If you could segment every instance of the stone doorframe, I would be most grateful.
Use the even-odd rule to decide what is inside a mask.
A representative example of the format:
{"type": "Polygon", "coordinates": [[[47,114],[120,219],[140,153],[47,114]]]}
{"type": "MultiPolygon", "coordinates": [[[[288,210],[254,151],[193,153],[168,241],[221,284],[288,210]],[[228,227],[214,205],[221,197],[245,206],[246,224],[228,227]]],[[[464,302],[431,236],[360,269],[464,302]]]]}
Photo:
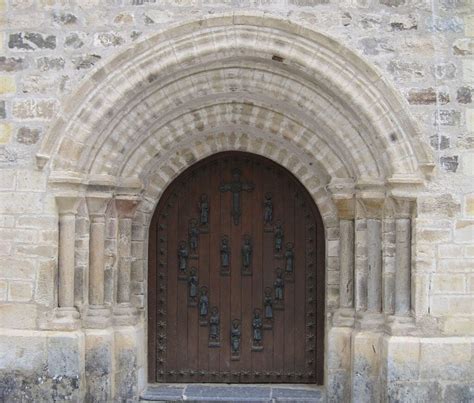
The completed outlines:
{"type": "MultiPolygon", "coordinates": [[[[434,167],[432,156],[402,98],[377,69],[337,41],[300,24],[263,13],[234,13],[220,15],[175,25],[131,47],[90,74],[67,102],[46,136],[36,159],[39,169],[49,170],[49,186],[56,198],[59,216],[58,301],[54,314],[44,320],[44,328],[68,330],[84,329],[87,347],[111,342],[109,354],[112,361],[108,395],[126,396],[140,393],[146,382],[146,352],[139,347],[146,344],[146,281],[148,226],[162,192],[180,173],[197,161],[220,151],[244,151],[264,156],[282,165],[297,177],[312,196],[322,216],[326,235],[326,344],[325,386],[347,390],[351,363],[338,355],[337,332],[345,334],[355,328],[392,332],[411,326],[417,290],[411,284],[411,273],[417,272],[411,257],[411,222],[416,210],[416,199],[434,167]],[[80,273],[76,259],[80,254],[76,228],[80,210],[89,224],[81,241],[88,240],[88,262],[80,273]],[[131,374],[119,366],[128,364],[119,348],[128,349],[136,368],[131,374]],[[125,335],[128,328],[136,336],[113,337],[113,333],[125,335]],[[112,328],[112,337],[101,332],[112,328]]],[[[87,385],[88,393],[95,394],[93,384],[87,385]]]]}

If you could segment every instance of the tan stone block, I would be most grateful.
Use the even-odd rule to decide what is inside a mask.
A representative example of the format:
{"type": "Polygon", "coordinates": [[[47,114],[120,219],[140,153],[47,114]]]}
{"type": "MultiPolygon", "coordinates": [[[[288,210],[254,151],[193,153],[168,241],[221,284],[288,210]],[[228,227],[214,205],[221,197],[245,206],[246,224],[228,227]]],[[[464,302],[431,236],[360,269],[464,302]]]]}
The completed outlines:
{"type": "Polygon", "coordinates": [[[465,245],[464,255],[465,257],[470,258],[474,258],[474,245],[467,245],[466,247],[465,245]]]}
{"type": "Polygon", "coordinates": [[[328,369],[349,369],[351,361],[351,340],[352,328],[333,328],[329,331],[328,338],[328,369]]]}
{"type": "Polygon", "coordinates": [[[413,337],[387,337],[385,341],[386,345],[388,366],[388,371],[387,375],[388,379],[394,381],[418,379],[419,370],[420,348],[420,339],[413,337]]]}
{"type": "Polygon", "coordinates": [[[0,206],[2,206],[2,214],[7,214],[37,213],[38,211],[42,211],[42,199],[40,195],[32,193],[24,192],[0,192],[0,206]]]}
{"type": "Polygon", "coordinates": [[[16,85],[14,77],[10,76],[0,76],[0,94],[8,94],[15,93],[16,91],[16,85]]]}
{"type": "Polygon", "coordinates": [[[2,266],[0,273],[1,278],[6,279],[16,279],[20,280],[33,279],[35,278],[35,273],[34,266],[32,262],[26,259],[8,258],[3,259],[1,264],[2,266]]]}
{"type": "Polygon", "coordinates": [[[443,332],[447,335],[474,335],[474,321],[471,315],[467,317],[449,317],[444,320],[442,326],[443,332]]]}
{"type": "Polygon", "coordinates": [[[0,301],[6,301],[7,297],[7,282],[5,281],[0,281],[0,301]]]}
{"type": "Polygon", "coordinates": [[[432,289],[433,293],[460,293],[465,291],[466,285],[466,280],[465,275],[461,274],[433,274],[433,287],[432,289]]]}
{"type": "MultiPolygon", "coordinates": [[[[29,329],[36,328],[36,324],[38,313],[37,314],[38,306],[35,304],[15,304],[5,303],[0,305],[0,328],[6,328],[7,332],[11,332],[11,329],[29,329]]],[[[5,351],[1,347],[0,351],[5,351]]]]}
{"type": "Polygon", "coordinates": [[[11,124],[6,123],[4,124],[0,124],[0,145],[2,144],[6,144],[10,142],[12,132],[12,128],[11,124]]]}
{"type": "Polygon", "coordinates": [[[440,244],[442,245],[438,245],[438,257],[441,258],[458,258],[463,255],[462,254],[463,247],[461,245],[449,244],[440,244]]]}
{"type": "Polygon", "coordinates": [[[474,194],[470,194],[465,196],[465,211],[466,215],[470,216],[474,216],[474,194]]]}
{"type": "Polygon", "coordinates": [[[33,283],[29,282],[10,281],[8,291],[8,301],[15,302],[26,302],[31,301],[33,294],[33,283]]]}
{"type": "Polygon", "coordinates": [[[440,259],[438,263],[438,267],[440,271],[445,272],[468,272],[472,270],[472,261],[468,259],[464,259],[460,257],[461,258],[455,259],[440,259]]]}
{"type": "Polygon", "coordinates": [[[474,243],[474,220],[458,220],[455,225],[454,234],[454,240],[457,242],[463,242],[474,243]]]}
{"type": "Polygon", "coordinates": [[[471,109],[466,109],[466,126],[468,131],[474,132],[474,109],[469,108],[471,109]]]}
{"type": "Polygon", "coordinates": [[[456,296],[449,297],[450,315],[471,315],[474,311],[474,296],[470,295],[466,296],[456,296]]]}
{"type": "Polygon", "coordinates": [[[8,256],[11,254],[12,248],[12,243],[10,242],[0,242],[0,256],[8,256]]]}
{"type": "Polygon", "coordinates": [[[464,22],[465,36],[471,37],[474,36],[474,15],[471,14],[464,17],[464,22]]]}
{"type": "Polygon", "coordinates": [[[463,72],[463,78],[465,83],[474,83],[474,62],[471,58],[471,60],[467,59],[468,60],[463,60],[462,64],[463,72]]]}
{"type": "Polygon", "coordinates": [[[46,176],[43,171],[23,170],[17,170],[17,190],[24,191],[42,191],[46,190],[46,176]]]}
{"type": "Polygon", "coordinates": [[[424,229],[416,232],[416,237],[419,242],[426,242],[433,243],[446,242],[451,240],[451,231],[448,227],[448,229],[424,229]]]}
{"type": "Polygon", "coordinates": [[[471,153],[464,153],[462,156],[462,171],[465,175],[473,177],[474,175],[474,153],[469,152],[471,153]]]}

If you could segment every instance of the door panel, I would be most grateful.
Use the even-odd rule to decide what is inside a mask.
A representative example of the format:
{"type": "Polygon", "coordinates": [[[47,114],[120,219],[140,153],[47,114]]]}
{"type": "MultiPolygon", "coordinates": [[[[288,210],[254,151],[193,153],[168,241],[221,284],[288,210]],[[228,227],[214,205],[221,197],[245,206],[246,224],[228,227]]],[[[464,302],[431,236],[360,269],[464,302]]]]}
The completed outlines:
{"type": "Polygon", "coordinates": [[[320,215],[307,192],[290,173],[270,160],[250,154],[233,152],[217,154],[192,166],[171,184],[160,200],[151,223],[149,243],[149,377],[152,382],[163,382],[322,383],[324,319],[324,234],[320,215]],[[224,237],[227,241],[229,254],[222,252],[224,237]]]}

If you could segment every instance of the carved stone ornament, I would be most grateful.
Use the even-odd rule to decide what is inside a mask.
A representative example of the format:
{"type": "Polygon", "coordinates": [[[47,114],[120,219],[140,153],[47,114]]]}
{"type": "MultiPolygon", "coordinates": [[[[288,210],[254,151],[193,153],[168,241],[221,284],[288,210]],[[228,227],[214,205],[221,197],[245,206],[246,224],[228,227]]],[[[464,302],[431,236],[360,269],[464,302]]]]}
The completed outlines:
{"type": "Polygon", "coordinates": [[[207,320],[208,310],[209,304],[208,289],[206,286],[202,286],[200,289],[199,306],[200,325],[205,326],[207,325],[207,320]]]}
{"type": "Polygon", "coordinates": [[[233,218],[234,225],[238,225],[240,221],[241,211],[241,192],[244,191],[251,192],[254,188],[254,183],[245,183],[241,182],[241,171],[238,169],[234,169],[232,172],[232,182],[220,185],[220,192],[232,192],[232,205],[231,214],[233,218]]]}
{"type": "Polygon", "coordinates": [[[197,304],[198,292],[198,280],[197,269],[193,267],[192,266],[188,279],[188,303],[190,306],[194,306],[197,304]]]}
{"type": "Polygon", "coordinates": [[[235,318],[232,322],[230,335],[232,360],[237,360],[240,356],[241,333],[241,327],[240,320],[236,319],[235,318]]]}
{"type": "Polygon", "coordinates": [[[187,278],[187,269],[189,254],[189,252],[185,241],[181,241],[179,244],[178,251],[178,274],[180,279],[182,279],[186,280],[187,278]]]}
{"type": "Polygon", "coordinates": [[[219,347],[220,345],[220,320],[219,311],[218,309],[215,305],[211,310],[211,314],[209,318],[209,347],[219,347]]]}
{"type": "Polygon", "coordinates": [[[244,239],[241,251],[242,259],[242,274],[247,275],[251,275],[252,273],[251,269],[253,248],[252,243],[252,241],[250,235],[246,234],[245,236],[244,234],[244,239]]]}
{"type": "Polygon", "coordinates": [[[230,272],[230,245],[229,238],[225,235],[221,238],[220,251],[221,273],[223,275],[228,275],[230,272]]]}
{"type": "Polygon", "coordinates": [[[254,351],[263,351],[263,322],[260,309],[255,309],[253,314],[252,325],[252,338],[253,342],[252,349],[254,351]]]}

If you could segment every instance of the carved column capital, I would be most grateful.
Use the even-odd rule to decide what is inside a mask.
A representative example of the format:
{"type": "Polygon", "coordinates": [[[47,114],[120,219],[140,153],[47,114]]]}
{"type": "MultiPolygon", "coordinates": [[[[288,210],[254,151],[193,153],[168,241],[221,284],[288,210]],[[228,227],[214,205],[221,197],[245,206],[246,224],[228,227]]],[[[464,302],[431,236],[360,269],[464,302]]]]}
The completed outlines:
{"type": "Polygon", "coordinates": [[[56,204],[58,208],[59,215],[76,215],[78,207],[81,200],[81,196],[74,194],[56,194],[55,197],[56,204]]]}
{"type": "Polygon", "coordinates": [[[137,207],[140,200],[139,197],[135,196],[121,195],[117,195],[115,198],[115,203],[117,214],[119,219],[131,219],[134,215],[137,207]]]}
{"type": "Polygon", "coordinates": [[[108,206],[108,204],[112,198],[112,193],[90,193],[86,195],[86,201],[88,209],[89,215],[91,221],[95,221],[99,219],[104,216],[108,206]]]}
{"type": "Polygon", "coordinates": [[[350,220],[354,219],[355,213],[355,201],[354,197],[355,191],[355,185],[353,180],[348,178],[334,178],[327,186],[328,191],[332,194],[332,198],[335,205],[338,211],[338,215],[340,219],[350,220]]]}
{"type": "Polygon", "coordinates": [[[356,199],[355,214],[356,218],[366,218],[381,219],[383,215],[384,204],[386,199],[384,192],[376,191],[378,192],[372,191],[368,192],[364,191],[356,192],[356,199]]]}
{"type": "Polygon", "coordinates": [[[413,210],[414,205],[414,201],[410,199],[400,198],[396,198],[392,197],[386,200],[390,205],[393,212],[394,218],[411,218],[413,210]]]}

